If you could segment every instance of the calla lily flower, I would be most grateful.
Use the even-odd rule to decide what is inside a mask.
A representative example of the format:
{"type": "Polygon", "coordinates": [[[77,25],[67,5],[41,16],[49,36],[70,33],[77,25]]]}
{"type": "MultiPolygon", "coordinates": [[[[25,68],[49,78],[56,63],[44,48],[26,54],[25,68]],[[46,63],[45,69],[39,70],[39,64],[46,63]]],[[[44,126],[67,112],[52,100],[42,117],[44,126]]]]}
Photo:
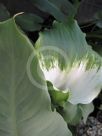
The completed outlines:
{"type": "Polygon", "coordinates": [[[73,22],[69,22],[66,24],[55,22],[53,26],[53,29],[49,30],[45,30],[44,32],[40,33],[40,37],[36,43],[36,47],[39,52],[39,60],[40,66],[44,74],[46,80],[51,82],[55,88],[64,92],[69,92],[70,94],[68,101],[73,104],[79,104],[77,103],[87,104],[93,101],[93,100],[100,92],[102,88],[102,57],[100,56],[90,48],[92,47],[88,45],[85,39],[85,35],[80,29],[78,26],[76,21],[71,21],[73,22]]]}

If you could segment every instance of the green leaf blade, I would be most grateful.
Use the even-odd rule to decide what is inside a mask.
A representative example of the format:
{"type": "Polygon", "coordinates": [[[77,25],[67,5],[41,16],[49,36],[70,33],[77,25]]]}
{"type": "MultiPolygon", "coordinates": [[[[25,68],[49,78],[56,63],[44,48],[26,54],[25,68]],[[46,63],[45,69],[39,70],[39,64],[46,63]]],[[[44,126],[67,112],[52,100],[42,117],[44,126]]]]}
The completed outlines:
{"type": "Polygon", "coordinates": [[[50,99],[48,94],[46,85],[42,72],[40,72],[43,78],[44,79],[39,79],[36,68],[39,67],[38,62],[36,58],[32,61],[31,66],[31,71],[34,78],[39,81],[40,84],[44,86],[44,89],[40,89],[35,85],[31,82],[27,74],[27,62],[29,58],[29,57],[34,51],[33,47],[31,43],[25,35],[19,30],[14,21],[14,19],[10,19],[10,20],[0,23],[0,135],[3,136],[52,136],[52,134],[56,136],[70,136],[71,134],[68,130],[66,124],[60,115],[55,112],[51,112],[50,99]]]}

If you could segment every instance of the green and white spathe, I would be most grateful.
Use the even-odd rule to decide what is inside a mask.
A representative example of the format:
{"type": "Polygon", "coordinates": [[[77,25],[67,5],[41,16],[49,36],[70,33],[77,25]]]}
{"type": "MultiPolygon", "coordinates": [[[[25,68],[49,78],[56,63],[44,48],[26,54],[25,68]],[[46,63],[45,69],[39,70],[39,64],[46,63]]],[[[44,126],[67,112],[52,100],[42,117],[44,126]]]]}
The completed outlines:
{"type": "Polygon", "coordinates": [[[89,103],[98,95],[102,88],[102,58],[97,53],[93,51],[89,45],[87,43],[85,39],[85,34],[83,34],[78,26],[76,21],[73,21],[66,24],[55,22],[52,29],[50,30],[45,30],[44,32],[40,33],[40,37],[36,43],[36,47],[39,52],[39,62],[42,70],[45,76],[45,79],[49,81],[53,84],[53,86],[59,89],[59,90],[68,91],[70,92],[70,95],[68,101],[72,103],[73,104],[79,104],[77,103],[87,104],[89,103]]]}

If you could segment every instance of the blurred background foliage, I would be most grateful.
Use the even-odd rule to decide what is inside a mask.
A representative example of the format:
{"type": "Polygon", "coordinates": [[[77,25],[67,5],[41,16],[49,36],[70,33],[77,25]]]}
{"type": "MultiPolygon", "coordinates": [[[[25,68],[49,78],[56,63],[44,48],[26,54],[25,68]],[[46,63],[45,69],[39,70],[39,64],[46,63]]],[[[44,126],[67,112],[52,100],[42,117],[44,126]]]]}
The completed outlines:
{"type": "Polygon", "coordinates": [[[77,20],[82,30],[86,33],[87,41],[88,41],[91,46],[92,44],[93,49],[97,51],[101,56],[102,54],[102,0],[57,0],[28,0],[0,0],[0,21],[1,21],[5,20],[14,15],[19,13],[23,13],[16,17],[16,21],[19,26],[27,33],[34,42],[36,41],[38,35],[37,32],[35,38],[32,38],[32,34],[34,33],[35,35],[35,31],[39,31],[44,29],[42,28],[50,28],[52,25],[54,19],[55,19],[61,22],[67,22],[69,19],[74,18],[77,20]]]}

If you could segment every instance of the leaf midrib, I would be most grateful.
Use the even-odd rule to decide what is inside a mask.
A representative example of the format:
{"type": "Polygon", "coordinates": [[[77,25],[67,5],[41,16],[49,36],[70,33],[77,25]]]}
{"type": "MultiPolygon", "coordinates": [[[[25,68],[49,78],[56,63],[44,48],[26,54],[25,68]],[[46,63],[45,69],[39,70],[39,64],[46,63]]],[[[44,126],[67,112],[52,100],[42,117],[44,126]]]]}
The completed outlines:
{"type": "Polygon", "coordinates": [[[11,136],[18,136],[17,127],[16,111],[16,105],[15,98],[16,100],[15,95],[15,90],[16,92],[15,83],[15,77],[14,79],[15,75],[15,71],[16,73],[15,68],[15,61],[14,57],[15,59],[14,52],[14,47],[12,47],[11,56],[11,73],[12,71],[11,76],[11,81],[10,96],[11,96],[10,99],[10,106],[11,120],[11,136]]]}

